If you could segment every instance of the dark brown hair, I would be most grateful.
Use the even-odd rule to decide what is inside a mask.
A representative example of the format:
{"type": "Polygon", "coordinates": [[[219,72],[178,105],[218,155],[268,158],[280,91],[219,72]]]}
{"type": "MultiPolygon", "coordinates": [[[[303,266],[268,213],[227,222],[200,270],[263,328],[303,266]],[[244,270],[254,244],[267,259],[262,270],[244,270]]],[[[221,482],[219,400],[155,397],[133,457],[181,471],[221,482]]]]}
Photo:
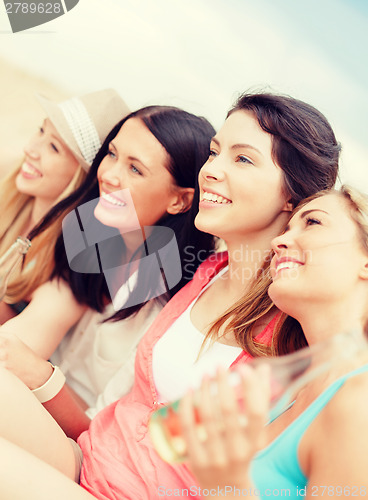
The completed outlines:
{"type": "MultiPolygon", "coordinates": [[[[110,142],[116,137],[124,123],[131,118],[139,118],[167,151],[169,161],[166,167],[174,179],[177,186],[195,188],[193,202],[188,211],[175,214],[167,214],[154,225],[169,228],[174,232],[180,256],[181,268],[181,279],[175,286],[168,289],[165,295],[160,294],[161,279],[153,280],[142,271],[138,273],[137,283],[129,295],[130,299],[135,298],[135,293],[139,298],[137,305],[121,309],[110,319],[114,321],[127,318],[138,312],[149,299],[142,300],[142,289],[148,298],[160,295],[157,300],[167,300],[190,280],[199,264],[213,252],[215,247],[215,240],[213,236],[197,230],[194,226],[194,219],[197,213],[199,200],[198,175],[200,169],[208,157],[210,141],[215,132],[214,128],[205,118],[197,116],[175,107],[165,106],[149,106],[140,109],[123,118],[109,133],[94,160],[84,183],[70,196],[54,207],[31,233],[32,238],[46,229],[54,219],[61,219],[73,209],[99,197],[99,188],[97,178],[98,167],[108,152],[110,142]]],[[[63,235],[59,236],[55,246],[55,268],[52,277],[64,279],[70,287],[77,301],[101,312],[111,299],[104,273],[89,274],[75,271],[70,268],[64,246],[63,235]]],[[[105,251],[111,250],[120,257],[119,266],[123,261],[125,249],[124,240],[120,236],[107,240],[105,251]],[[116,252],[117,244],[120,251],[116,252]]],[[[86,256],[82,252],[81,257],[87,261],[89,255],[95,256],[95,247],[86,248],[86,256]]],[[[147,249],[143,245],[137,252],[138,257],[140,250],[144,256],[147,249]]],[[[150,237],[150,249],[155,247],[154,237],[150,237]]],[[[91,218],[95,219],[92,212],[91,218]]]]}
{"type": "MultiPolygon", "coordinates": [[[[341,148],[329,123],[322,113],[309,104],[289,96],[266,93],[246,93],[239,98],[227,116],[238,111],[245,111],[253,113],[261,128],[272,136],[272,156],[275,163],[282,169],[285,194],[295,207],[304,199],[319,191],[332,188],[337,178],[339,156],[341,148]]],[[[205,341],[217,339],[221,332],[232,330],[240,346],[253,356],[281,354],[274,346],[269,347],[254,341],[253,333],[256,322],[271,310],[274,306],[268,295],[268,288],[271,282],[269,271],[270,255],[264,262],[248,292],[220,318],[214,322],[206,336],[205,341]]],[[[288,340],[286,349],[290,352],[305,345],[297,324],[292,318],[282,315],[276,327],[277,332],[283,331],[288,340]]]]}
{"type": "Polygon", "coordinates": [[[272,136],[272,156],[274,161],[283,170],[284,188],[294,207],[303,199],[319,191],[332,188],[335,184],[338,172],[338,163],[341,147],[337,140],[331,127],[325,116],[312,106],[304,102],[288,96],[265,93],[257,94],[244,94],[237,101],[233,108],[229,111],[228,116],[237,111],[249,111],[254,114],[261,128],[272,136]]]}

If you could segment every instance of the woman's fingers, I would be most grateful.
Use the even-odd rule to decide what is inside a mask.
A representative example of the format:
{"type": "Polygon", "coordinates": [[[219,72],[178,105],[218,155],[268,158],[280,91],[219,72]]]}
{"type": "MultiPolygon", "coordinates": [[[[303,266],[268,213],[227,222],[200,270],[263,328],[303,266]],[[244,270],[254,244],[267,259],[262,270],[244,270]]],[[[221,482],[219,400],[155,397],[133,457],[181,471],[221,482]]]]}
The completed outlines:
{"type": "Polygon", "coordinates": [[[223,440],[227,455],[232,462],[236,462],[240,459],[244,458],[244,450],[248,438],[247,433],[248,417],[241,402],[241,396],[240,387],[232,387],[229,380],[230,374],[223,370],[219,370],[216,380],[218,389],[218,402],[223,431],[223,440]]]}
{"type": "Polygon", "coordinates": [[[193,394],[190,390],[180,401],[179,412],[181,424],[182,435],[186,443],[188,459],[193,467],[202,466],[207,463],[207,453],[202,441],[199,437],[195,416],[195,408],[193,400],[193,394]]]}
{"type": "Polygon", "coordinates": [[[223,370],[219,371],[215,380],[204,379],[200,389],[195,394],[189,393],[182,400],[180,406],[180,413],[183,432],[183,436],[187,444],[188,458],[192,468],[202,486],[241,484],[248,476],[248,469],[251,459],[262,443],[264,435],[264,427],[268,412],[269,390],[269,376],[267,368],[259,366],[255,370],[245,366],[240,372],[239,382],[235,388],[229,381],[231,375],[223,370]]]}
{"type": "Polygon", "coordinates": [[[247,366],[241,367],[240,371],[241,379],[241,395],[242,393],[241,403],[244,408],[244,413],[247,418],[247,434],[252,437],[251,445],[253,449],[253,453],[263,445],[263,439],[265,435],[263,430],[267,420],[269,410],[270,392],[270,374],[268,365],[260,365],[253,369],[247,366]]]}

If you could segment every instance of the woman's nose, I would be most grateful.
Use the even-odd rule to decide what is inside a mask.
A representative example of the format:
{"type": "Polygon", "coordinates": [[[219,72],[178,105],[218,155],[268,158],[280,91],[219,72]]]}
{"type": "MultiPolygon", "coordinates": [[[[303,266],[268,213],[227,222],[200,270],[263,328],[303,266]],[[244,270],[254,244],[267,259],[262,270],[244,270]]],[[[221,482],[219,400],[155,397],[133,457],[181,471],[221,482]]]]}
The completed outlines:
{"type": "Polygon", "coordinates": [[[272,249],[275,253],[283,249],[288,249],[290,245],[288,232],[284,232],[284,233],[274,238],[271,243],[272,249]]]}
{"type": "Polygon", "coordinates": [[[208,160],[203,166],[200,171],[200,174],[204,180],[209,181],[220,181],[224,179],[224,172],[222,162],[218,156],[208,160]]]}
{"type": "Polygon", "coordinates": [[[40,142],[34,137],[32,137],[29,141],[24,148],[24,153],[30,157],[34,158],[35,159],[39,157],[40,153],[40,142]]]}
{"type": "Polygon", "coordinates": [[[116,162],[114,165],[109,165],[107,168],[102,162],[99,169],[100,171],[99,179],[100,177],[101,181],[112,186],[116,187],[120,187],[121,181],[121,170],[116,162]]]}

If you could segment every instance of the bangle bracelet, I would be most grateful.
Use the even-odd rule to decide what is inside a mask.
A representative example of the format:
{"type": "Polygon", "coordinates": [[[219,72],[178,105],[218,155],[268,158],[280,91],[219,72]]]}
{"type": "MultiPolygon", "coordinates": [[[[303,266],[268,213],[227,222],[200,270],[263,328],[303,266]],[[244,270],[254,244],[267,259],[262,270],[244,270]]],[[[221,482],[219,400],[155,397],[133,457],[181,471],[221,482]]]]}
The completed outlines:
{"type": "Polygon", "coordinates": [[[38,400],[42,403],[48,402],[56,396],[60,391],[64,385],[66,380],[65,376],[59,368],[60,367],[55,366],[50,363],[53,368],[53,372],[49,379],[40,387],[32,390],[32,392],[38,400]]]}

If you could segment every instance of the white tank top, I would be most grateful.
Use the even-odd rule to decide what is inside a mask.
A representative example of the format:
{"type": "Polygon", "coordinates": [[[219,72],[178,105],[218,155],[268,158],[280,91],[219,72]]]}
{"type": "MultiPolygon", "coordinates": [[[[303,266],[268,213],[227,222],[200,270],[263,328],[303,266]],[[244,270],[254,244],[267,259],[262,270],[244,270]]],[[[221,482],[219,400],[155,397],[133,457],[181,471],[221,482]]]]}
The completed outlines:
{"type": "Polygon", "coordinates": [[[188,307],[171,326],[155,345],[153,351],[153,375],[159,402],[165,403],[180,398],[191,388],[198,388],[205,374],[214,376],[219,366],[228,369],[242,351],[241,347],[236,347],[217,342],[205,347],[198,359],[198,357],[204,338],[203,334],[192,324],[190,316],[192,308],[199,296],[223,274],[228,270],[228,265],[214,277],[188,307]]]}

